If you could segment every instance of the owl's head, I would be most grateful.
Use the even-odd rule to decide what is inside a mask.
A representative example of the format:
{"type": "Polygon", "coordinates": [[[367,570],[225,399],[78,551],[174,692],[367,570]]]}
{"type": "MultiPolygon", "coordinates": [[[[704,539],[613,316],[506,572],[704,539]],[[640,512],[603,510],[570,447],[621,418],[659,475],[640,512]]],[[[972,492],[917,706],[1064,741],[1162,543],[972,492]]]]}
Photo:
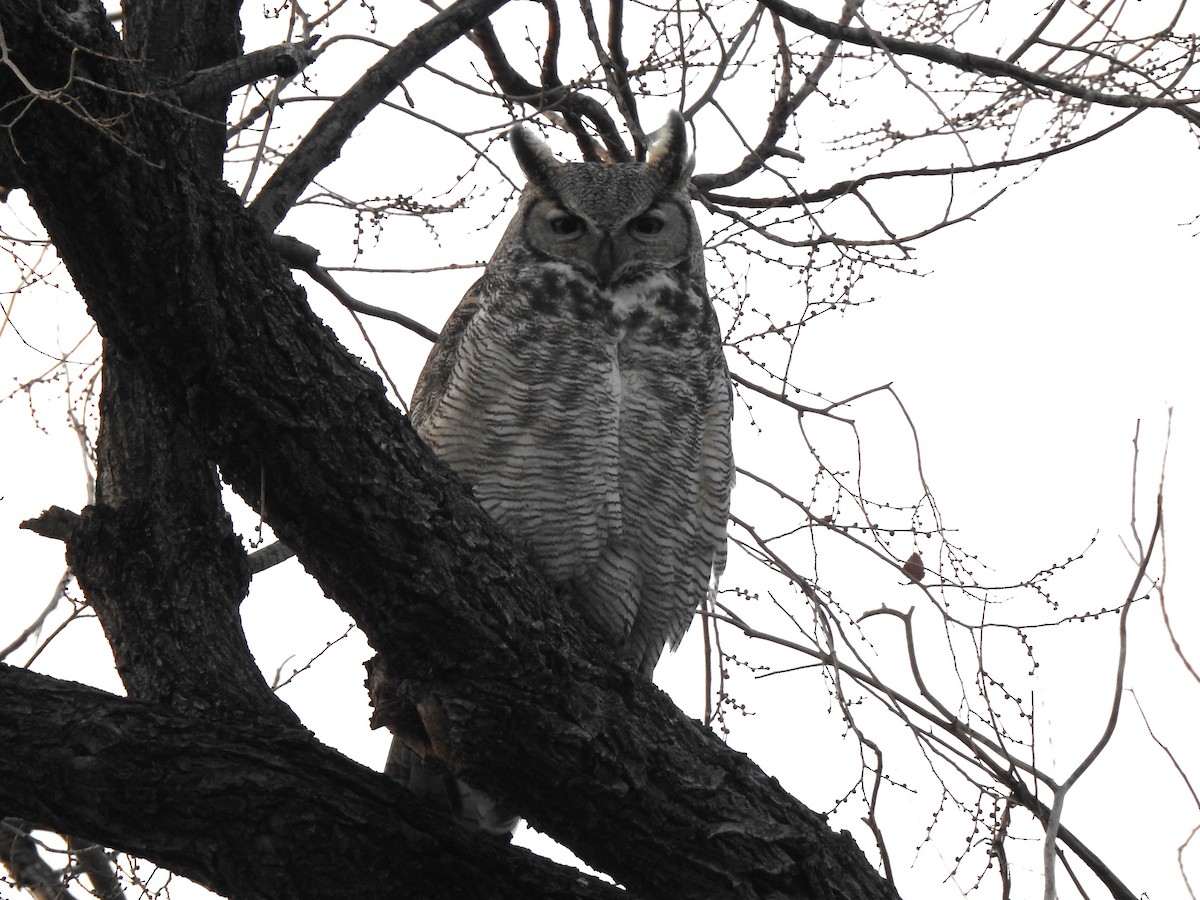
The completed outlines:
{"type": "Polygon", "coordinates": [[[664,126],[652,135],[645,162],[611,164],[561,162],[534,132],[518,126],[509,134],[514,154],[528,179],[515,226],[521,244],[542,258],[570,265],[603,287],[668,269],[684,269],[683,274],[703,282],[701,242],[688,191],[693,162],[688,154],[684,119],[673,110],[664,126]]]}

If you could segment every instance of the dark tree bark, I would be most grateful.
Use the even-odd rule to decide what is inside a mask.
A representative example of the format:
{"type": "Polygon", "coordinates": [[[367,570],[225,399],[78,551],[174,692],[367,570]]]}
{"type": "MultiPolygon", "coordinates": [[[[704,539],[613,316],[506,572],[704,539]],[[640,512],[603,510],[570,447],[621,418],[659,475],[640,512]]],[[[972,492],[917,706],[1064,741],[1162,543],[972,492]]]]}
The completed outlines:
{"type": "Polygon", "coordinates": [[[299,727],[292,711],[275,697],[263,680],[242,633],[238,608],[249,587],[248,561],[221,502],[219,479],[196,438],[180,420],[177,406],[163,402],[152,383],[136,366],[110,346],[104,356],[101,432],[98,445],[96,504],[86,510],[70,533],[68,561],[105,629],[128,695],[190,713],[215,713],[269,718],[284,727],[299,727]]]}
{"type": "MultiPolygon", "coordinates": [[[[0,72],[5,131],[0,168],[27,191],[109,347],[100,502],[80,518],[53,515],[35,527],[67,539],[70,558],[103,620],[132,700],[9,669],[0,669],[0,763],[2,812],[131,851],[236,897],[351,896],[393,884],[407,896],[608,897],[613,890],[437,820],[398,786],[318,745],[270,694],[248,656],[235,613],[247,578],[213,482],[212,463],[288,544],[330,597],[355,619],[380,656],[374,674],[387,695],[457,772],[500,798],[638,896],[672,898],[894,898],[855,845],[647,684],[616,666],[480,509],[460,481],[435,461],[381,387],[312,313],[272,246],[260,218],[245,210],[215,170],[211,99],[200,117],[173,101],[168,85],[183,74],[134,63],[97,6],[3,0],[0,19],[12,67],[0,72]]],[[[210,68],[236,49],[231,30],[233,3],[196,4],[186,47],[163,44],[187,4],[160,2],[143,6],[138,41],[210,68]]],[[[503,3],[464,1],[454,5],[460,34],[503,3]]]]}
{"type": "Polygon", "coordinates": [[[38,826],[73,831],[146,857],[234,898],[301,898],[396,895],[408,897],[551,898],[615,898],[626,894],[565,868],[466,831],[408,799],[400,785],[325,748],[302,730],[227,718],[189,718],[158,705],[120,699],[83,686],[4,666],[0,671],[0,735],[20,735],[21,741],[6,742],[0,806],[23,810],[38,826]]]}

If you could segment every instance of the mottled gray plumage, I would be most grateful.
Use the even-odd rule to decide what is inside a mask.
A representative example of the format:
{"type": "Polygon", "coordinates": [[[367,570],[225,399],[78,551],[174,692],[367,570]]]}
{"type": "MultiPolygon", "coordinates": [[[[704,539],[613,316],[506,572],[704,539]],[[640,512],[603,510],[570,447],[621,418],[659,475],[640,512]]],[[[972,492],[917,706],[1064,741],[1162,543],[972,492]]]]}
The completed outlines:
{"type": "Polygon", "coordinates": [[[733,470],[730,442],[731,394],[717,317],[707,295],[701,240],[688,193],[691,169],[682,118],[675,112],[651,143],[645,163],[611,164],[559,163],[544,143],[522,128],[510,135],[515,154],[529,180],[514,218],[486,269],[448,321],[419,379],[411,407],[411,422],[436,454],[472,485],[482,505],[536,560],[552,583],[609,642],[619,660],[649,678],[666,644],[678,645],[699,602],[725,567],[727,518],[733,470]]]}

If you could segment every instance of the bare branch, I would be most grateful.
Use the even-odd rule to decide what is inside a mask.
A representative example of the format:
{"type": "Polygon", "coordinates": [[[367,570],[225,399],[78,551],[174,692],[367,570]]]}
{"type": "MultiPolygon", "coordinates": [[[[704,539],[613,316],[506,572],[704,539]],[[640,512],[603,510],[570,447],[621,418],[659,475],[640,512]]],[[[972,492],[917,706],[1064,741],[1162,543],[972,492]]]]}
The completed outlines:
{"type": "Polygon", "coordinates": [[[1156,517],[1153,528],[1123,606],[1119,621],[1119,647],[1113,699],[1105,730],[1087,755],[1070,775],[1054,792],[1053,805],[1046,823],[1046,833],[1043,860],[1045,867],[1045,900],[1052,900],[1056,897],[1054,855],[1063,807],[1067,793],[1098,757],[1110,740],[1115,730],[1123,693],[1127,646],[1127,617],[1147,572],[1163,523],[1163,499],[1160,491],[1156,504],[1156,517]]]}
{"type": "Polygon", "coordinates": [[[1036,43],[1042,34],[1065,5],[1066,0],[1056,0],[1053,5],[1035,28],[1016,50],[1011,53],[1006,59],[1007,62],[1015,64],[1018,59],[1032,46],[1036,43]]]}
{"type": "Polygon", "coordinates": [[[373,66],[329,108],[270,178],[249,207],[268,230],[274,230],[317,174],[336,159],[353,131],[380,102],[399,84],[433,56],[506,4],[510,0],[460,0],[417,29],[373,66]]]}
{"type": "Polygon", "coordinates": [[[1001,159],[965,166],[937,167],[924,167],[917,169],[903,169],[871,173],[837,183],[821,189],[801,192],[791,195],[757,198],[714,193],[708,190],[709,175],[698,176],[692,180],[703,192],[708,201],[722,206],[779,209],[820,203],[854,193],[869,183],[894,179],[952,176],[1031,165],[1091,143],[1127,125],[1145,110],[1138,109],[1085,137],[1045,150],[1020,157],[1001,159]]]}
{"type": "Polygon", "coordinates": [[[32,827],[26,822],[13,818],[0,819],[0,861],[11,873],[18,886],[26,888],[38,900],[76,900],[75,895],[66,890],[62,874],[49,865],[38,852],[38,843],[31,836],[32,827]]]}
{"type": "Polygon", "coordinates": [[[276,541],[248,554],[248,567],[251,575],[257,574],[294,557],[295,553],[281,541],[276,541]]]}
{"type": "Polygon", "coordinates": [[[67,841],[68,847],[75,856],[79,866],[88,877],[92,884],[94,894],[101,900],[124,900],[125,894],[111,859],[104,848],[92,842],[68,835],[67,841]]]}
{"type": "MultiPolygon", "coordinates": [[[[699,189],[706,191],[739,183],[765,166],[767,161],[779,152],[778,144],[785,132],[789,119],[816,89],[818,82],[835,62],[841,40],[833,37],[824,49],[812,71],[806,75],[800,90],[793,94],[791,90],[791,73],[793,64],[778,15],[773,12],[772,17],[777,36],[781,74],[774,105],[768,116],[764,135],[735,168],[725,173],[717,175],[708,174],[692,179],[699,189]]],[[[846,0],[838,27],[845,27],[861,5],[861,0],[846,0]]]]}
{"type": "Polygon", "coordinates": [[[1198,101],[1196,97],[1177,98],[1140,96],[1135,94],[1111,94],[1087,88],[1024,68],[1002,59],[957,51],[935,44],[928,44],[888,37],[868,28],[850,27],[820,18],[805,10],[780,0],[758,0],[761,4],[793,23],[823,36],[862,46],[883,49],[897,56],[915,56],[954,67],[967,72],[976,72],[989,77],[1009,79],[1096,104],[1128,108],[1165,108],[1180,115],[1193,124],[1200,125],[1200,113],[1188,106],[1198,101]]]}
{"type": "Polygon", "coordinates": [[[47,605],[31,624],[24,629],[9,645],[0,650],[0,661],[4,660],[34,635],[40,632],[51,612],[55,609],[65,596],[66,588],[71,576],[70,570],[66,569],[60,578],[50,601],[47,605]]]}
{"type": "Polygon", "coordinates": [[[271,242],[292,268],[303,271],[324,287],[341,303],[350,310],[397,323],[432,342],[437,340],[438,332],[401,313],[357,300],[342,288],[324,267],[320,266],[317,261],[319,251],[291,236],[283,235],[273,235],[271,242]]]}
{"type": "MultiPolygon", "coordinates": [[[[605,80],[610,94],[616,103],[634,140],[635,156],[641,159],[646,145],[646,137],[640,123],[635,99],[630,88],[627,69],[623,56],[615,60],[606,50],[599,32],[591,0],[579,0],[588,35],[605,76],[605,80]]],[[[610,6],[611,25],[618,29],[617,40],[619,41],[619,20],[621,13],[621,1],[617,0],[610,6]]],[[[614,35],[610,29],[610,39],[614,35]]],[[[617,53],[621,52],[617,43],[617,53]]]]}
{"type": "Polygon", "coordinates": [[[550,55],[558,51],[558,19],[552,15],[549,29],[550,37],[542,67],[543,82],[540,87],[525,79],[509,62],[490,23],[484,22],[473,31],[471,39],[482,52],[494,79],[508,100],[532,106],[539,111],[555,110],[561,112],[583,153],[585,159],[595,161],[600,159],[589,135],[583,130],[581,120],[589,120],[603,141],[611,160],[621,162],[630,161],[632,157],[621,136],[619,128],[606,108],[594,98],[562,85],[558,77],[557,60],[550,55]]]}

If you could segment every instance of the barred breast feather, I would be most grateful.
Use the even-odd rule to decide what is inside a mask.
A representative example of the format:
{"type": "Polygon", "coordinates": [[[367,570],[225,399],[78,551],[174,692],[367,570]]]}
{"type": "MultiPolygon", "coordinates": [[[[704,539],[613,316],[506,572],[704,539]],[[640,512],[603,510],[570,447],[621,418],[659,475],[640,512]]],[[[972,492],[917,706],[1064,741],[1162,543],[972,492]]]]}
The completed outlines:
{"type": "Polygon", "coordinates": [[[649,676],[666,643],[677,644],[711,581],[723,571],[732,465],[729,440],[730,392],[717,322],[707,298],[669,274],[654,274],[603,290],[567,266],[548,264],[503,277],[489,273],[463,299],[431,355],[413,398],[412,423],[438,456],[473,486],[482,505],[531,555],[628,665],[649,676]]]}

